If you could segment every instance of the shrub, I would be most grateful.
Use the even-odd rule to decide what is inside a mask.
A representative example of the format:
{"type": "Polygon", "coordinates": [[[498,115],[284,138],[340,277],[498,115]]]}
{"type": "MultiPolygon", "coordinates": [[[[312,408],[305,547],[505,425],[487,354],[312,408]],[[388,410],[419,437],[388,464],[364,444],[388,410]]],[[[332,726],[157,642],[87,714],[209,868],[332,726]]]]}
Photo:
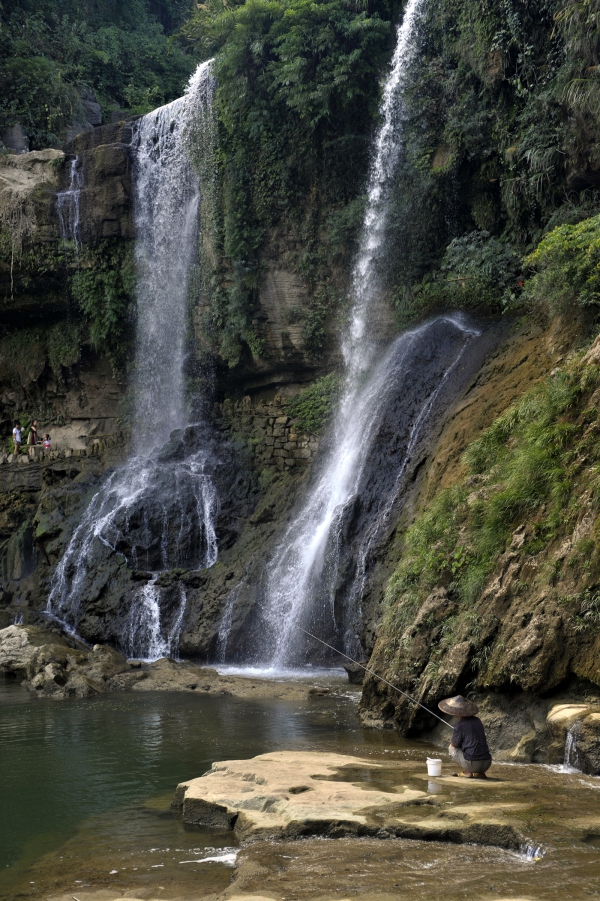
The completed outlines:
{"type": "Polygon", "coordinates": [[[467,607],[477,601],[499,556],[505,550],[513,530],[524,521],[534,524],[533,546],[524,550],[537,553],[561,534],[566,525],[572,529],[579,510],[578,500],[574,490],[574,477],[583,460],[593,468],[600,457],[594,430],[586,429],[590,414],[583,405],[600,380],[597,367],[583,367],[576,361],[563,372],[558,373],[530,391],[496,420],[466,451],[463,457],[468,476],[463,482],[442,491],[407,531],[400,563],[390,581],[386,592],[387,628],[397,637],[407,623],[407,610],[415,611],[435,586],[442,583],[467,607]]]}
{"type": "Polygon", "coordinates": [[[130,250],[119,245],[113,246],[104,241],[96,251],[88,251],[88,259],[83,259],[81,267],[74,275],[71,282],[71,291],[89,326],[89,337],[92,347],[107,356],[115,369],[124,369],[130,342],[131,306],[135,283],[135,270],[130,250]]]}
{"type": "Polygon", "coordinates": [[[405,325],[419,318],[440,310],[457,308],[485,312],[500,312],[516,302],[518,289],[517,278],[520,266],[520,258],[511,244],[499,240],[486,231],[475,231],[452,240],[446,249],[438,270],[432,275],[428,275],[417,285],[410,288],[404,287],[395,292],[394,299],[400,324],[405,325]]]}
{"type": "Polygon", "coordinates": [[[574,304],[584,307],[597,307],[600,303],[600,214],[575,224],[558,226],[543,238],[534,252],[527,257],[525,263],[538,272],[527,282],[526,296],[533,303],[544,307],[552,314],[574,304]]]}
{"type": "Polygon", "coordinates": [[[295,421],[298,426],[303,432],[314,433],[320,432],[330,419],[334,411],[341,390],[341,379],[337,374],[331,373],[319,379],[300,394],[290,399],[287,404],[287,412],[295,421]]]}

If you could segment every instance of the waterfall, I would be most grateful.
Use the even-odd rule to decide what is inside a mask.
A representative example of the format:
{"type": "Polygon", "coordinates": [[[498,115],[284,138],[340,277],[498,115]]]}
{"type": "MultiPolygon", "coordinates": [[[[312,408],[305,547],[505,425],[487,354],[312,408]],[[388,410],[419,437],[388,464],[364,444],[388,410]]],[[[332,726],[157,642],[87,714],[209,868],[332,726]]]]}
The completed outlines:
{"type": "MultiPolygon", "coordinates": [[[[399,29],[391,70],[384,88],[381,109],[381,125],[376,136],[368,185],[368,202],[352,277],[352,307],[349,325],[342,342],[346,371],[341,401],[329,437],[329,449],[301,507],[269,561],[251,647],[252,661],[279,670],[322,656],[300,631],[306,628],[360,659],[364,655],[359,636],[362,620],[361,604],[370,557],[406,482],[415,453],[423,441],[425,430],[469,347],[481,333],[462,316],[441,316],[396,338],[385,351],[372,326],[382,294],[378,271],[385,240],[389,191],[402,147],[404,108],[403,95],[415,51],[416,35],[423,0],[409,0],[399,29]],[[386,483],[377,474],[374,461],[379,461],[392,478],[386,483]]],[[[221,629],[228,628],[235,596],[231,594],[221,629]]]]}
{"type": "Polygon", "coordinates": [[[342,647],[346,653],[359,659],[364,656],[359,637],[362,616],[361,601],[368,556],[404,484],[411,455],[421,438],[432,411],[469,346],[480,334],[463,316],[441,316],[396,338],[364,383],[347,394],[334,423],[331,446],[321,470],[310,489],[301,510],[286,531],[268,567],[263,601],[257,629],[257,661],[276,669],[294,666],[318,656],[298,627],[304,628],[342,647]],[[388,440],[382,462],[388,472],[388,484],[379,484],[373,480],[373,462],[384,446],[378,447],[382,429],[389,435],[394,429],[394,440],[388,440]],[[368,525],[357,538],[352,537],[358,508],[368,508],[368,525]],[[351,561],[344,560],[353,541],[356,558],[351,561]],[[347,569],[344,586],[343,568],[347,569]]]}
{"type": "Polygon", "coordinates": [[[581,721],[577,721],[568,729],[565,742],[565,746],[564,759],[562,767],[563,771],[568,773],[581,772],[581,770],[577,746],[578,733],[581,727],[581,721]]]}
{"type": "Polygon", "coordinates": [[[202,63],[192,77],[185,96],[143,117],[134,137],[136,149],[134,173],[135,193],[136,259],[139,274],[136,294],[138,309],[135,386],[135,415],[134,450],[147,455],[149,448],[162,446],[172,431],[185,423],[184,398],[184,362],[186,322],[188,306],[188,280],[197,245],[197,228],[200,188],[190,160],[192,141],[210,125],[214,80],[210,73],[210,63],[202,63]]]}
{"type": "Polygon", "coordinates": [[[80,198],[84,180],[83,166],[79,156],[75,156],[69,163],[69,185],[67,189],[57,193],[56,207],[59,223],[59,233],[62,240],[73,242],[77,251],[80,243],[79,227],[80,221],[80,198]]]}
{"type": "Polygon", "coordinates": [[[199,65],[183,97],[141,118],[133,137],[137,280],[137,321],[132,432],[133,455],[123,466],[107,476],[89,504],[53,576],[46,611],[71,631],[78,632],[88,599],[97,597],[119,572],[114,570],[116,555],[132,569],[150,571],[136,591],[126,582],[122,590],[128,594],[129,611],[120,626],[120,644],[129,654],[147,659],[176,654],[185,610],[185,592],[174,600],[160,585],[159,574],[174,567],[195,568],[214,565],[218,551],[214,520],[220,506],[212,475],[215,464],[214,439],[204,423],[187,424],[184,385],[184,363],[188,302],[188,275],[195,260],[199,203],[201,187],[189,158],[211,142],[213,81],[210,62],[199,65]]]}
{"type": "Polygon", "coordinates": [[[380,113],[382,122],[376,137],[367,193],[367,206],[363,222],[358,250],[352,276],[353,304],[350,325],[344,337],[342,348],[347,369],[347,380],[344,404],[352,403],[352,396],[361,373],[367,370],[371,364],[377,345],[371,338],[367,330],[367,322],[372,319],[374,305],[381,295],[377,264],[384,245],[387,217],[388,195],[402,146],[403,119],[405,115],[404,92],[411,63],[415,56],[416,33],[423,0],[409,0],[397,32],[397,40],[390,73],[384,87],[380,113]]]}
{"type": "Polygon", "coordinates": [[[161,595],[154,576],[142,589],[130,609],[126,629],[125,649],[130,657],[141,656],[149,661],[164,657],[177,658],[179,649],[178,644],[180,630],[187,603],[187,599],[184,587],[179,583],[180,598],[170,625],[165,627],[164,618],[161,614],[161,595]]]}

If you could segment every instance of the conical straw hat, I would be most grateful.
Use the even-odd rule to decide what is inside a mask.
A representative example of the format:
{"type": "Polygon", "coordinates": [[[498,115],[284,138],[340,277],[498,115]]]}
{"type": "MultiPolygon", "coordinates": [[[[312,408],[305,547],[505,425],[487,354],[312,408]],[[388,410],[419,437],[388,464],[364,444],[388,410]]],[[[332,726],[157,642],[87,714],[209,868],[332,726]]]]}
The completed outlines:
{"type": "Polygon", "coordinates": [[[448,714],[455,716],[471,716],[477,714],[479,710],[478,706],[461,695],[440,701],[438,705],[439,709],[448,714]]]}

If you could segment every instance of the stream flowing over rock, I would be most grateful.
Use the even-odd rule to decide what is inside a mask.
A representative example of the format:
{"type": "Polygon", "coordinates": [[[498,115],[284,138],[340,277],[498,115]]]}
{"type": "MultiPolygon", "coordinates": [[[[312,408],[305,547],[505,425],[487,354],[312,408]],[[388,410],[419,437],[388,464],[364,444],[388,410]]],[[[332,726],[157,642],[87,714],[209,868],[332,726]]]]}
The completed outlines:
{"type": "MultiPolygon", "coordinates": [[[[35,415],[52,446],[0,452],[0,627],[46,625],[65,641],[109,644],[129,658],[190,660],[274,671],[340,663],[339,650],[359,660],[430,708],[446,693],[477,692],[498,755],[515,762],[531,760],[595,772],[599,766],[596,733],[600,609],[596,467],[599,342],[578,358],[596,325],[573,297],[566,314],[530,315],[516,277],[524,248],[500,185],[528,157],[499,150],[493,169],[474,170],[474,200],[465,188],[470,170],[454,140],[420,145],[414,131],[432,136],[431,111],[419,106],[434,45],[450,49],[427,0],[409,0],[380,58],[379,119],[343,139],[372,146],[349,183],[306,197],[299,169],[262,134],[256,172],[240,146],[241,175],[223,117],[228,85],[217,87],[211,61],[199,65],[183,96],[149,113],[102,125],[92,89],[82,89],[94,123],[63,147],[0,155],[1,292],[0,375],[1,423],[7,438],[18,415],[26,431],[35,415]],[[474,472],[468,460],[473,445],[499,424],[533,385],[555,397],[574,391],[554,424],[560,435],[547,485],[561,469],[565,512],[549,514],[552,498],[501,507],[503,487],[491,462],[486,472],[474,472]],[[429,514],[446,489],[455,490],[462,517],[448,549],[440,536],[432,543],[436,574],[422,590],[394,580],[410,556],[410,529],[429,514]],[[446,267],[453,256],[492,253],[507,292],[491,302],[478,278],[446,267]],[[497,535],[510,520],[505,543],[482,562],[468,524],[498,504],[497,535]],[[574,702],[588,711],[563,728],[549,714],[552,706],[574,702]],[[399,222],[420,200],[398,201],[412,174],[424,202],[415,223],[399,222]],[[431,205],[437,188],[446,223],[431,205]],[[103,331],[113,313],[119,322],[103,331]]],[[[359,711],[365,723],[413,734],[432,728],[425,714],[368,675],[359,711]]],[[[483,92],[512,88],[498,60],[480,83],[483,92]]],[[[48,670],[37,690],[64,697],[72,673],[61,687],[48,670]]],[[[551,226],[550,207],[526,215],[537,231],[551,226]]],[[[513,453],[511,426],[497,456],[513,453]]],[[[554,210],[577,220],[592,209],[554,210]]],[[[254,109],[251,89],[239,102],[254,109]]],[[[447,95],[443,106],[464,117],[447,95]]]]}

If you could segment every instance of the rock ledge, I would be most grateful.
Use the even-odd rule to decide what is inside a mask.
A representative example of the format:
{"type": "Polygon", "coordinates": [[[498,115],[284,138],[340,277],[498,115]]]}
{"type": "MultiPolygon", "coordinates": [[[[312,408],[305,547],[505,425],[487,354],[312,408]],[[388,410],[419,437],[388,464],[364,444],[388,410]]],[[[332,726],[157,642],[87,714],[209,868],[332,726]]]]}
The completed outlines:
{"type": "MultiPolygon", "coordinates": [[[[496,804],[467,804],[449,809],[426,792],[401,784],[388,791],[377,790],[370,782],[352,781],[357,769],[384,770],[383,765],[369,760],[329,753],[281,751],[262,755],[250,760],[218,762],[202,777],[179,784],[172,806],[183,809],[183,819],[186,824],[234,829],[240,839],[286,839],[322,835],[334,838],[348,835],[404,838],[462,843],[471,842],[515,849],[521,847],[524,840],[515,824],[508,819],[510,803],[505,810],[496,804]]],[[[399,768],[398,780],[407,774],[399,768]]]]}

